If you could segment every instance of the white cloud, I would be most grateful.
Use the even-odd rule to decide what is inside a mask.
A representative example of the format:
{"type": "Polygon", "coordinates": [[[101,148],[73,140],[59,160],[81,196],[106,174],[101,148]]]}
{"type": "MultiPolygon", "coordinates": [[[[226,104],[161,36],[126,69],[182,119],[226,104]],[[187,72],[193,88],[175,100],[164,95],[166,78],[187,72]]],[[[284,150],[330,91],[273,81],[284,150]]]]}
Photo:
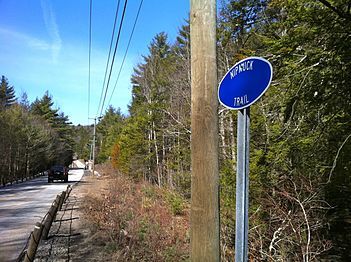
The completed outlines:
{"type": "Polygon", "coordinates": [[[60,37],[58,25],[57,26],[55,14],[52,8],[51,3],[47,0],[41,0],[41,4],[43,15],[44,22],[47,30],[52,40],[51,48],[52,54],[52,59],[54,63],[56,63],[61,49],[62,43],[61,37],[60,37]]]}
{"type": "Polygon", "coordinates": [[[39,50],[49,50],[51,49],[51,45],[47,42],[37,38],[18,32],[4,28],[0,28],[0,32],[1,38],[6,40],[10,43],[17,43],[15,42],[21,43],[25,43],[31,48],[39,50]]]}

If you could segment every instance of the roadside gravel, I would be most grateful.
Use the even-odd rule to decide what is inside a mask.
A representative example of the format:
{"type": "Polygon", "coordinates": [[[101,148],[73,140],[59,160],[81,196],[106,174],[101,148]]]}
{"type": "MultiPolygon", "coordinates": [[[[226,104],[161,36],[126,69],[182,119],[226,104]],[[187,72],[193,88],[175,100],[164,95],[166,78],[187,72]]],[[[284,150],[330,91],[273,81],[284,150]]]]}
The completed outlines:
{"type": "Polygon", "coordinates": [[[98,179],[94,176],[85,175],[79,183],[74,186],[69,197],[63,206],[61,211],[58,212],[55,220],[51,227],[48,240],[41,242],[38,248],[35,262],[44,261],[48,262],[55,261],[107,261],[104,252],[103,246],[95,245],[94,237],[86,223],[83,216],[82,208],[85,195],[97,190],[98,183],[96,183],[98,179]]]}

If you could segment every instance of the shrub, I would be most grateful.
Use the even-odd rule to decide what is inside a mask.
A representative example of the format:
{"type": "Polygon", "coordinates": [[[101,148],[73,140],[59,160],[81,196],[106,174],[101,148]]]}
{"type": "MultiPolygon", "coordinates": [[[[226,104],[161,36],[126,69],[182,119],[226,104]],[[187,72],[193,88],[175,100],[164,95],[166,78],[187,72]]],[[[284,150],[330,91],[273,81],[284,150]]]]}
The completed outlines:
{"type": "Polygon", "coordinates": [[[189,215],[186,211],[184,202],[182,198],[174,192],[167,190],[163,190],[150,184],[143,182],[136,183],[132,180],[122,175],[115,175],[104,176],[95,182],[102,183],[105,179],[105,184],[108,185],[105,192],[101,193],[98,186],[94,185],[94,188],[99,191],[95,198],[90,196],[86,198],[86,218],[95,230],[102,232],[102,237],[106,243],[106,249],[111,252],[114,261],[185,261],[189,259],[189,215]]]}
{"type": "Polygon", "coordinates": [[[167,191],[166,195],[166,199],[170,207],[173,214],[174,215],[182,215],[185,207],[184,201],[182,197],[176,193],[172,191],[167,191]]]}

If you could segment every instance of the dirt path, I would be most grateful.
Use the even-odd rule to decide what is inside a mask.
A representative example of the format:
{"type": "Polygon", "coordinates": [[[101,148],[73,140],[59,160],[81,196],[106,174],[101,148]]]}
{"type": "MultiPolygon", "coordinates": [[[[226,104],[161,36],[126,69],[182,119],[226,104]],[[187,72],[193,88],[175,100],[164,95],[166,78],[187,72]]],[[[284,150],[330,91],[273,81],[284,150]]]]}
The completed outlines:
{"type": "Polygon", "coordinates": [[[38,249],[35,261],[107,261],[102,244],[101,246],[94,244],[94,236],[89,229],[87,223],[85,223],[82,208],[83,199],[86,194],[91,194],[91,192],[99,192],[99,188],[101,185],[96,177],[90,176],[84,176],[82,180],[74,187],[68,199],[64,204],[62,210],[58,212],[55,220],[50,230],[48,241],[42,241],[38,249]]]}

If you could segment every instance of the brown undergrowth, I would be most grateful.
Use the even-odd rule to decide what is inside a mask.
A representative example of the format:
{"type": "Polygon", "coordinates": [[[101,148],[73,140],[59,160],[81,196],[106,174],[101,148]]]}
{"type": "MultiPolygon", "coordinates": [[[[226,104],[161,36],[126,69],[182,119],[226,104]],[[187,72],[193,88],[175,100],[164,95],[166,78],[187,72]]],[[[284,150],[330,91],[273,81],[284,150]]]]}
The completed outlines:
{"type": "Polygon", "coordinates": [[[189,260],[189,215],[188,206],[180,196],[170,190],[162,189],[144,182],[136,182],[125,176],[116,172],[108,165],[97,167],[97,169],[102,176],[97,181],[96,192],[86,195],[84,203],[84,212],[90,228],[96,237],[97,244],[103,245],[106,251],[106,255],[114,261],[185,261],[189,260]]]}

